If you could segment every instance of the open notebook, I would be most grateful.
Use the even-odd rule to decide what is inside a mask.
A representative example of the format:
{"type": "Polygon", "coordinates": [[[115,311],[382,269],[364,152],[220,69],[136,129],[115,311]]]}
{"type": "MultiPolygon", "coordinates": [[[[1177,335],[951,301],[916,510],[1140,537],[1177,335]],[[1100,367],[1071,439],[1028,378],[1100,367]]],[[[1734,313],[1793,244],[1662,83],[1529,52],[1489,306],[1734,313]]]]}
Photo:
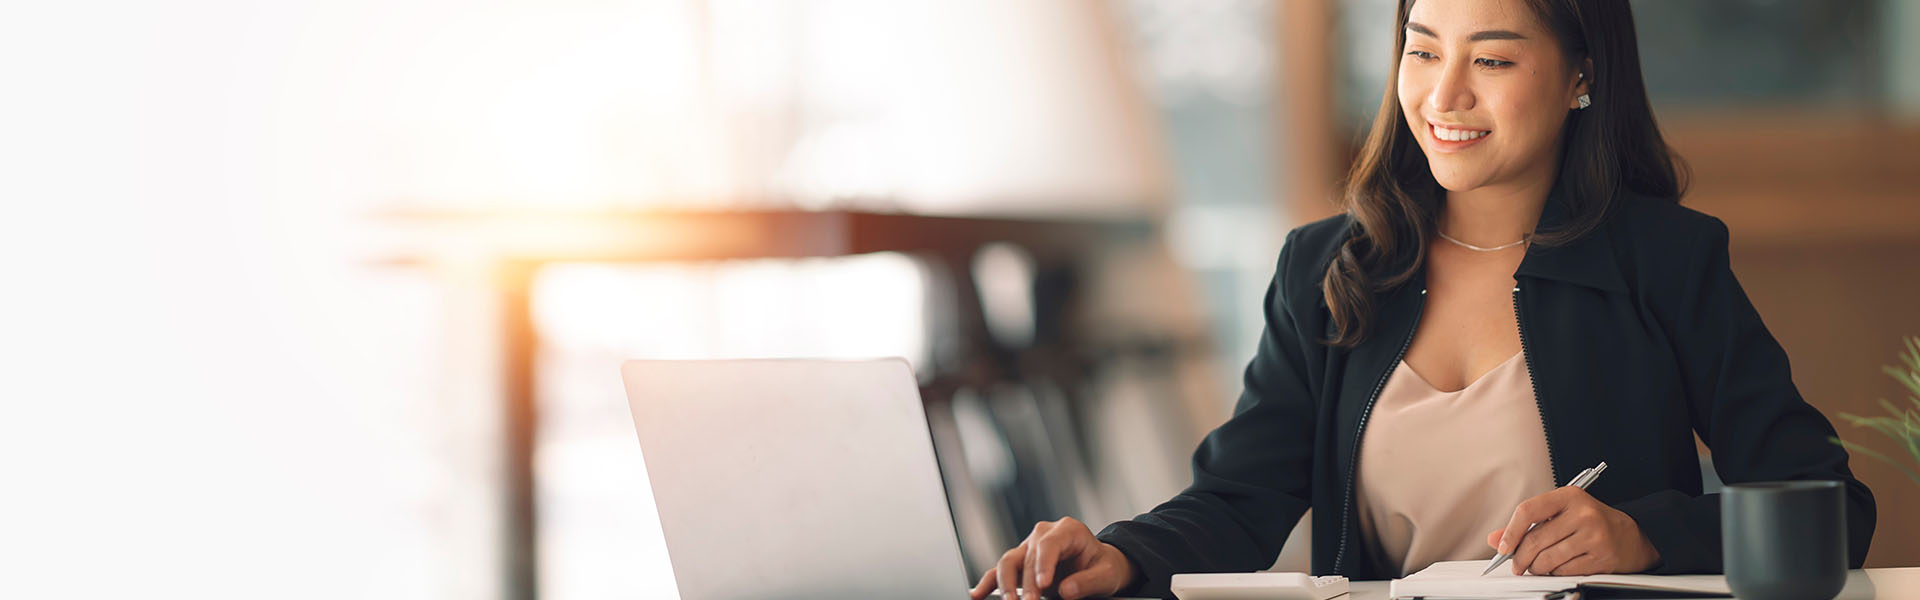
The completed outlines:
{"type": "Polygon", "coordinates": [[[1510,567],[1505,565],[1486,575],[1480,576],[1487,564],[1487,560],[1441,561],[1405,578],[1393,580],[1390,585],[1391,598],[1438,597],[1455,598],[1542,598],[1559,591],[1586,586],[1584,598],[1667,597],[1724,597],[1730,595],[1724,576],[1716,575],[1619,575],[1563,576],[1512,575],[1510,567]]]}

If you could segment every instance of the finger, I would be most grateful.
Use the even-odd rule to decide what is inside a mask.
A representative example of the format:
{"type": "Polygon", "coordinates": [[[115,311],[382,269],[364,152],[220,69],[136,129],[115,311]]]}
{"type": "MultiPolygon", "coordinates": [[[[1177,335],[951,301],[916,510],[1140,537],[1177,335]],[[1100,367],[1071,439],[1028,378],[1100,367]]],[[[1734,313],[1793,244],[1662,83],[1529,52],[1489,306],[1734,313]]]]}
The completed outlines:
{"type": "Polygon", "coordinates": [[[1555,576],[1568,576],[1577,574],[1569,566],[1573,559],[1583,558],[1589,555],[1583,552],[1576,556],[1568,559],[1563,560],[1558,557],[1554,558],[1551,566],[1543,567],[1544,571],[1537,571],[1535,574],[1555,576]]]}
{"type": "Polygon", "coordinates": [[[1569,576],[1588,575],[1613,572],[1612,568],[1605,564],[1606,561],[1596,554],[1589,552],[1568,561],[1552,572],[1557,575],[1565,575],[1569,576]]]}
{"type": "Polygon", "coordinates": [[[1117,575],[1111,565],[1098,564],[1087,569],[1076,571],[1062,580],[1057,591],[1062,600],[1075,600],[1092,596],[1109,595],[1118,589],[1122,582],[1115,581],[1117,575]]]}
{"type": "MultiPolygon", "coordinates": [[[[1593,548],[1591,532],[1577,532],[1554,544],[1538,551],[1527,569],[1537,575],[1554,574],[1569,561],[1577,557],[1588,554],[1593,548]]],[[[1536,528],[1536,534],[1541,529],[1536,528]]]]}
{"type": "Polygon", "coordinates": [[[1023,570],[1018,580],[1023,590],[1020,598],[1038,600],[1040,596],[1040,591],[1034,579],[1036,567],[1037,547],[1048,531],[1052,528],[1052,524],[1048,522],[1038,522],[1027,539],[1024,566],[1023,570]]]}
{"type": "Polygon", "coordinates": [[[1033,553],[1030,547],[1020,579],[1021,594],[1017,597],[1021,600],[1039,600],[1039,590],[1034,581],[1034,574],[1033,553]]]}
{"type": "Polygon", "coordinates": [[[1512,560],[1515,575],[1530,572],[1538,574],[1544,571],[1534,564],[1539,558],[1540,553],[1559,544],[1580,530],[1578,524],[1569,519],[1551,519],[1533,528],[1515,549],[1512,560]]]}
{"type": "Polygon", "coordinates": [[[1018,599],[1017,590],[1022,562],[1025,557],[1027,545],[1023,543],[1007,552],[996,566],[998,583],[1001,590],[1003,599],[1018,599]]]}
{"type": "Polygon", "coordinates": [[[1048,547],[1047,541],[1043,535],[1030,540],[1024,571],[1021,578],[1022,593],[1021,598],[1038,598],[1042,588],[1037,580],[1037,576],[1043,564],[1040,559],[1042,550],[1048,547]]]}
{"type": "Polygon", "coordinates": [[[989,568],[983,575],[981,579],[970,592],[970,596],[975,600],[981,600],[988,595],[996,583],[996,577],[997,569],[989,568]]]}
{"type": "Polygon", "coordinates": [[[1492,548],[1498,550],[1500,539],[1506,529],[1502,528],[1491,531],[1487,536],[1487,545],[1492,548]]]}
{"type": "Polygon", "coordinates": [[[1059,568],[1062,564],[1077,558],[1082,559],[1073,563],[1076,569],[1088,555],[1087,543],[1093,540],[1090,530],[1082,523],[1067,515],[1060,519],[1047,535],[1049,539],[1050,555],[1042,557],[1036,576],[1037,583],[1044,589],[1056,584],[1060,578],[1059,568]]]}
{"type": "Polygon", "coordinates": [[[1513,553],[1515,548],[1521,543],[1530,525],[1547,520],[1560,513],[1566,506],[1568,499],[1566,495],[1557,490],[1539,495],[1522,502],[1517,506],[1504,531],[1497,549],[1503,554],[1513,553]]]}
{"type": "Polygon", "coordinates": [[[1031,551],[1035,557],[1032,561],[1034,572],[1034,579],[1038,589],[1044,590],[1054,583],[1058,576],[1059,566],[1064,562],[1084,554],[1086,537],[1078,534],[1085,529],[1068,526],[1068,519],[1063,519],[1059,526],[1053,527],[1037,541],[1031,551]]]}

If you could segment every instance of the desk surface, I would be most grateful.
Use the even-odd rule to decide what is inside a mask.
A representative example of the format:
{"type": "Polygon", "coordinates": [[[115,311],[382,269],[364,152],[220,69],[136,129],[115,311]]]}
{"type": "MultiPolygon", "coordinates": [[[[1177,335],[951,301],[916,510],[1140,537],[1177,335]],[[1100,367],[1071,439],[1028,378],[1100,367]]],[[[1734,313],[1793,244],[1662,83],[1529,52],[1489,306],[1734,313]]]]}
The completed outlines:
{"type": "MultiPolygon", "coordinates": [[[[1908,600],[1920,598],[1920,567],[1876,568],[1850,571],[1846,585],[1835,600],[1908,600]]],[[[1361,581],[1350,584],[1350,595],[1342,600],[1389,600],[1389,581],[1361,581]]]]}
{"type": "MultiPolygon", "coordinates": [[[[1878,568],[1850,571],[1846,586],[1835,600],[1908,600],[1920,598],[1920,567],[1905,567],[1901,568],[1878,568]]],[[[1350,584],[1350,594],[1333,600],[1389,600],[1389,581],[1358,581],[1350,584]]]]}

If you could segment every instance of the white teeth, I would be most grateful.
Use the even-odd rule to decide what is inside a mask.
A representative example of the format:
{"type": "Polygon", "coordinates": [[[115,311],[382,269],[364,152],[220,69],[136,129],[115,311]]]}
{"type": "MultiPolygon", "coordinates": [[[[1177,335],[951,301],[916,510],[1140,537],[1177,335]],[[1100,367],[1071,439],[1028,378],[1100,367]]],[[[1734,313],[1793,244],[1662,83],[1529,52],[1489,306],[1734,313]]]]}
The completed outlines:
{"type": "Polygon", "coordinates": [[[1465,141],[1479,138],[1488,134],[1488,131],[1465,130],[1444,128],[1436,126],[1433,126],[1434,135],[1439,139],[1447,141],[1465,141]]]}

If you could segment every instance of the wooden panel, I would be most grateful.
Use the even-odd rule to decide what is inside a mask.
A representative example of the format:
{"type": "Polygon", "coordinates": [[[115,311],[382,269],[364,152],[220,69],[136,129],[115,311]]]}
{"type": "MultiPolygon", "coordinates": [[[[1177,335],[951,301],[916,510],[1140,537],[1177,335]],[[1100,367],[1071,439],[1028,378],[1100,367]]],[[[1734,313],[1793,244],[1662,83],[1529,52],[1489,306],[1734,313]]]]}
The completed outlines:
{"type": "MultiPolygon", "coordinates": [[[[1866,415],[1884,414],[1875,399],[1881,398],[1903,402],[1906,394],[1895,380],[1881,372],[1881,365],[1895,364],[1901,336],[1920,335],[1920,312],[1913,308],[1920,295],[1920,240],[1903,243],[1737,246],[1733,250],[1733,268],[1768,327],[1789,354],[1794,380],[1805,399],[1833,420],[1842,437],[1895,456],[1904,455],[1886,437],[1839,422],[1838,412],[1866,415]]],[[[1855,455],[1850,466],[1876,494],[1878,523],[1867,566],[1920,566],[1920,511],[1920,486],[1891,467],[1871,458],[1855,455]]]]}
{"type": "MultiPolygon", "coordinates": [[[[1902,336],[1920,335],[1920,312],[1912,309],[1920,289],[1920,169],[1920,128],[1896,125],[1871,116],[1783,111],[1772,113],[1684,115],[1666,130],[1670,141],[1694,170],[1694,186],[1685,204],[1724,219],[1732,234],[1733,267],[1769,328],[1790,355],[1795,381],[1805,399],[1833,420],[1842,437],[1899,456],[1888,439],[1840,422],[1838,413],[1881,414],[1876,398],[1904,399],[1904,391],[1880,366],[1895,363],[1902,336]]],[[[1920,506],[1920,487],[1889,465],[1856,454],[1851,467],[1876,494],[1878,523],[1869,555],[1868,566],[1920,565],[1920,515],[1908,507],[1920,506]]]]}
{"type": "Polygon", "coordinates": [[[1669,141],[1693,169],[1693,188],[1684,203],[1726,220],[1737,242],[1759,244],[1891,243],[1920,238],[1920,128],[1870,118],[1806,112],[1782,112],[1733,115],[1684,115],[1666,129],[1669,141]]]}
{"type": "Polygon", "coordinates": [[[1335,200],[1338,180],[1349,166],[1336,132],[1338,120],[1334,100],[1336,88],[1333,73],[1335,62],[1330,59],[1336,22],[1332,0],[1297,0],[1278,3],[1275,10],[1280,50],[1276,57],[1274,140],[1278,160],[1277,171],[1282,176],[1280,189],[1284,199],[1281,212],[1288,228],[1330,216],[1339,211],[1335,200]]]}

